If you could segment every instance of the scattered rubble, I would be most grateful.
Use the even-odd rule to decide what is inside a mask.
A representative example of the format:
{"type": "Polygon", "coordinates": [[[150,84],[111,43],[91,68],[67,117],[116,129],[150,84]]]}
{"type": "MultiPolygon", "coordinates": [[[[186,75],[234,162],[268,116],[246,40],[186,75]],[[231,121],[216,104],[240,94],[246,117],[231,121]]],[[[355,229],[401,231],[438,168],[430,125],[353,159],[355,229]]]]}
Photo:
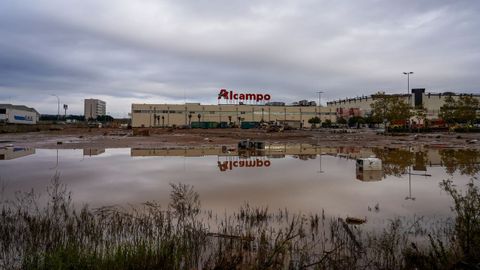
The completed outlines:
{"type": "Polygon", "coordinates": [[[229,148],[236,145],[240,140],[250,139],[256,141],[263,141],[267,143],[300,143],[311,144],[328,147],[390,147],[406,147],[414,145],[419,147],[480,148],[478,133],[444,133],[398,134],[404,136],[386,136],[386,134],[377,134],[377,130],[363,129],[349,131],[328,129],[310,130],[284,130],[279,126],[271,125],[267,128],[259,129],[241,129],[237,128],[215,129],[166,129],[158,128],[154,129],[140,128],[131,130],[108,128],[66,128],[60,131],[47,131],[24,133],[12,133],[0,134],[0,146],[3,146],[1,141],[17,141],[19,146],[42,148],[65,148],[72,147],[71,143],[62,143],[71,141],[77,148],[88,147],[115,148],[142,147],[155,147],[164,146],[168,147],[179,146],[195,146],[200,144],[211,145],[225,145],[229,148]]]}

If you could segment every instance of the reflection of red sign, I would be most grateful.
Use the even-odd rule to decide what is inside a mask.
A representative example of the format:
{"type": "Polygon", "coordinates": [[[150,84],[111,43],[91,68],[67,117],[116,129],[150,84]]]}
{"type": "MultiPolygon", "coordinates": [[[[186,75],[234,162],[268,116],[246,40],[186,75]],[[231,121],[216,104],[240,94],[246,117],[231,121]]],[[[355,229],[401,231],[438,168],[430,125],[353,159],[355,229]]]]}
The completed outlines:
{"type": "Polygon", "coordinates": [[[246,101],[250,100],[258,102],[263,101],[269,101],[272,97],[268,94],[259,94],[245,93],[241,93],[239,94],[232,91],[228,91],[225,89],[221,89],[218,95],[218,99],[235,100],[246,101]]]}
{"type": "Polygon", "coordinates": [[[242,167],[248,168],[269,167],[272,163],[268,160],[263,160],[258,159],[254,160],[250,160],[230,161],[226,161],[222,162],[218,161],[218,166],[221,172],[222,171],[231,170],[234,168],[244,168],[242,167]]]}

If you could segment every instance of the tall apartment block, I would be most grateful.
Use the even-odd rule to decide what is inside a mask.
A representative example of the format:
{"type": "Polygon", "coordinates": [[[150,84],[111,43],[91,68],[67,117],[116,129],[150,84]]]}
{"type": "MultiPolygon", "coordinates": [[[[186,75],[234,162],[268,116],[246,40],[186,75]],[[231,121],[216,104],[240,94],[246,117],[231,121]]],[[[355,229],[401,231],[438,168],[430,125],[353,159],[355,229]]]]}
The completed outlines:
{"type": "Polygon", "coordinates": [[[84,106],[84,111],[85,119],[87,120],[92,118],[95,119],[99,116],[107,115],[106,114],[106,102],[98,99],[85,99],[84,106]]]}

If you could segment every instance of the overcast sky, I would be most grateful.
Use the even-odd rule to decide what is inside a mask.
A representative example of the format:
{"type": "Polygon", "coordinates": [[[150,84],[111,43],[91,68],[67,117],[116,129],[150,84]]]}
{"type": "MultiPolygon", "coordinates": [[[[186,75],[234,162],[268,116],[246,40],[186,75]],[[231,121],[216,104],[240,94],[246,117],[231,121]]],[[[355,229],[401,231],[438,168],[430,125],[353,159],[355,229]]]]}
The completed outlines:
{"type": "Polygon", "coordinates": [[[318,100],[316,91],[323,90],[322,101],[369,94],[380,90],[393,93],[407,92],[407,81],[403,71],[413,71],[410,87],[422,87],[431,92],[455,91],[480,93],[480,0],[413,0],[409,1],[365,0],[251,0],[171,0],[167,1],[157,0],[0,0],[0,103],[24,104],[35,107],[40,113],[56,113],[57,99],[52,94],[58,95],[62,104],[67,103],[70,108],[69,113],[83,114],[83,98],[99,98],[107,101],[107,111],[116,117],[126,116],[133,103],[201,102],[215,104],[219,88],[235,89],[239,92],[270,93],[274,101],[290,102],[302,99],[318,100]]]}

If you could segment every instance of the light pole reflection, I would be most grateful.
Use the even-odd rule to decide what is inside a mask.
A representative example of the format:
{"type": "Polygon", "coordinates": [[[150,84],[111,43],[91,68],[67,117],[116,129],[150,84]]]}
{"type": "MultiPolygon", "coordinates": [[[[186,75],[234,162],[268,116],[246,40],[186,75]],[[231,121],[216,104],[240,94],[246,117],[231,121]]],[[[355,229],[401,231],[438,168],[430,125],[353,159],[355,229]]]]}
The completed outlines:
{"type": "Polygon", "coordinates": [[[318,133],[318,130],[317,133],[317,147],[319,154],[318,152],[319,160],[319,171],[316,172],[319,173],[323,173],[324,171],[322,169],[322,149],[320,145],[319,139],[320,137],[318,133]]]}
{"type": "Polygon", "coordinates": [[[411,200],[413,201],[417,198],[413,197],[412,198],[411,182],[411,174],[412,176],[411,169],[411,164],[409,167],[409,174],[408,172],[409,176],[409,196],[405,197],[405,200],[411,200]]]}
{"type": "Polygon", "coordinates": [[[51,170],[56,169],[54,170],[58,170],[59,160],[59,150],[57,147],[56,152],[56,163],[54,167],[50,168],[51,170]]]}

